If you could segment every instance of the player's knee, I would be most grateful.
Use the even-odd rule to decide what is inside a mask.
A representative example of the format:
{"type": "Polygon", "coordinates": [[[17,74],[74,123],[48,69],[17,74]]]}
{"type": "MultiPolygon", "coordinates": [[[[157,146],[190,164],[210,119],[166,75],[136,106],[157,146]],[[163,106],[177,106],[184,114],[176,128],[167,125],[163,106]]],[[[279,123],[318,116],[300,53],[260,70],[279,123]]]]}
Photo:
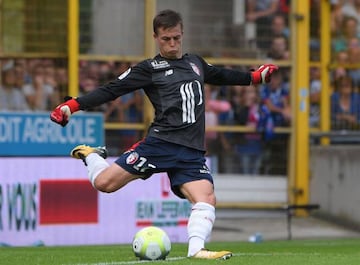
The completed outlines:
{"type": "Polygon", "coordinates": [[[214,193],[213,193],[209,195],[208,198],[208,203],[214,206],[216,205],[216,197],[214,193]]]}
{"type": "Polygon", "coordinates": [[[113,183],[107,179],[99,177],[95,179],[94,185],[96,189],[102,192],[107,193],[111,193],[117,190],[117,189],[113,183]]]}
{"type": "Polygon", "coordinates": [[[216,205],[216,197],[214,193],[210,194],[209,194],[196,197],[196,199],[192,201],[190,201],[194,204],[198,202],[203,202],[211,205],[215,207],[216,205]]]}
{"type": "Polygon", "coordinates": [[[203,198],[198,201],[200,201],[205,202],[213,206],[216,206],[216,196],[214,191],[210,192],[205,194],[203,194],[203,198]]]}

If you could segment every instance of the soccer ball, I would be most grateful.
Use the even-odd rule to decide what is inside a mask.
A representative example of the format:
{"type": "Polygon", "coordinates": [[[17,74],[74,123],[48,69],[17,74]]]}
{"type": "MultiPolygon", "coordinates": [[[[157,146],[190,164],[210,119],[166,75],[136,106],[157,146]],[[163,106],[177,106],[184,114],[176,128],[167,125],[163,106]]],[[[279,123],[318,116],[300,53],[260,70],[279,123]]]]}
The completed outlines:
{"type": "Polygon", "coordinates": [[[135,234],[132,245],[135,256],[142,260],[164,260],[169,253],[171,249],[171,243],[169,238],[165,231],[159,228],[153,226],[149,226],[142,229],[135,234]]]}

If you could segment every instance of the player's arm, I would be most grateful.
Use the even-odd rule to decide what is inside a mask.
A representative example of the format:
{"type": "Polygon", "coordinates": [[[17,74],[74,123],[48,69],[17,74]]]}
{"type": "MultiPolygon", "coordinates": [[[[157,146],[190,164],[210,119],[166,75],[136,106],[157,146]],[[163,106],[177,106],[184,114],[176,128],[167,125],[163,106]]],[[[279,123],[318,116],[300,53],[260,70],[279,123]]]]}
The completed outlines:
{"type": "Polygon", "coordinates": [[[141,63],[136,66],[129,69],[115,80],[108,83],[83,96],[76,98],[67,97],[65,102],[57,106],[50,114],[50,119],[56,123],[65,126],[68,122],[72,114],[80,110],[86,110],[114,100],[120,96],[129,93],[138,89],[147,87],[151,85],[151,74],[146,66],[146,63],[141,63]]]}
{"type": "Polygon", "coordinates": [[[272,73],[278,70],[278,66],[271,64],[265,64],[261,66],[256,70],[247,72],[243,71],[239,71],[210,65],[200,58],[202,62],[204,70],[205,78],[205,83],[216,85],[243,85],[258,84],[262,84],[270,82],[272,73]]]}

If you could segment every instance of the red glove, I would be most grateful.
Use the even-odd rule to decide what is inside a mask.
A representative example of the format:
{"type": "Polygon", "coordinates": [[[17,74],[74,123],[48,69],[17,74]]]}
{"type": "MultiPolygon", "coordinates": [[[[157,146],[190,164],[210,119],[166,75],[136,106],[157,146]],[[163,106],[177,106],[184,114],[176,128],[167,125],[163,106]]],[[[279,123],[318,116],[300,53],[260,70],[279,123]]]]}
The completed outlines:
{"type": "Polygon", "coordinates": [[[64,127],[68,122],[71,115],[73,113],[79,110],[80,106],[76,99],[72,98],[57,106],[50,114],[50,119],[56,123],[57,123],[64,127]]]}
{"type": "Polygon", "coordinates": [[[273,64],[265,64],[261,66],[256,70],[251,73],[252,77],[252,81],[251,84],[262,84],[270,82],[272,73],[278,70],[278,66],[277,66],[273,64]]]}

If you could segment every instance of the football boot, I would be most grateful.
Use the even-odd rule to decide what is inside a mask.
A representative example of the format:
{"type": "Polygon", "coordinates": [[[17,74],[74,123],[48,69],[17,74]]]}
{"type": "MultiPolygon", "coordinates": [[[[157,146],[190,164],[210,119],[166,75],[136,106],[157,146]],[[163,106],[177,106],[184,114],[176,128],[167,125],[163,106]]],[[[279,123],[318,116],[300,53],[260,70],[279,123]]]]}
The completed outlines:
{"type": "Polygon", "coordinates": [[[229,251],[211,251],[206,249],[202,249],[199,251],[193,256],[190,258],[204,259],[223,260],[230,259],[228,258],[232,257],[232,253],[229,251]]]}
{"type": "Polygon", "coordinates": [[[70,154],[72,158],[81,159],[84,163],[86,166],[87,164],[85,159],[89,154],[94,153],[95,153],[106,159],[108,155],[108,153],[105,147],[91,147],[87,145],[79,145],[72,149],[72,150],[70,154]]]}

